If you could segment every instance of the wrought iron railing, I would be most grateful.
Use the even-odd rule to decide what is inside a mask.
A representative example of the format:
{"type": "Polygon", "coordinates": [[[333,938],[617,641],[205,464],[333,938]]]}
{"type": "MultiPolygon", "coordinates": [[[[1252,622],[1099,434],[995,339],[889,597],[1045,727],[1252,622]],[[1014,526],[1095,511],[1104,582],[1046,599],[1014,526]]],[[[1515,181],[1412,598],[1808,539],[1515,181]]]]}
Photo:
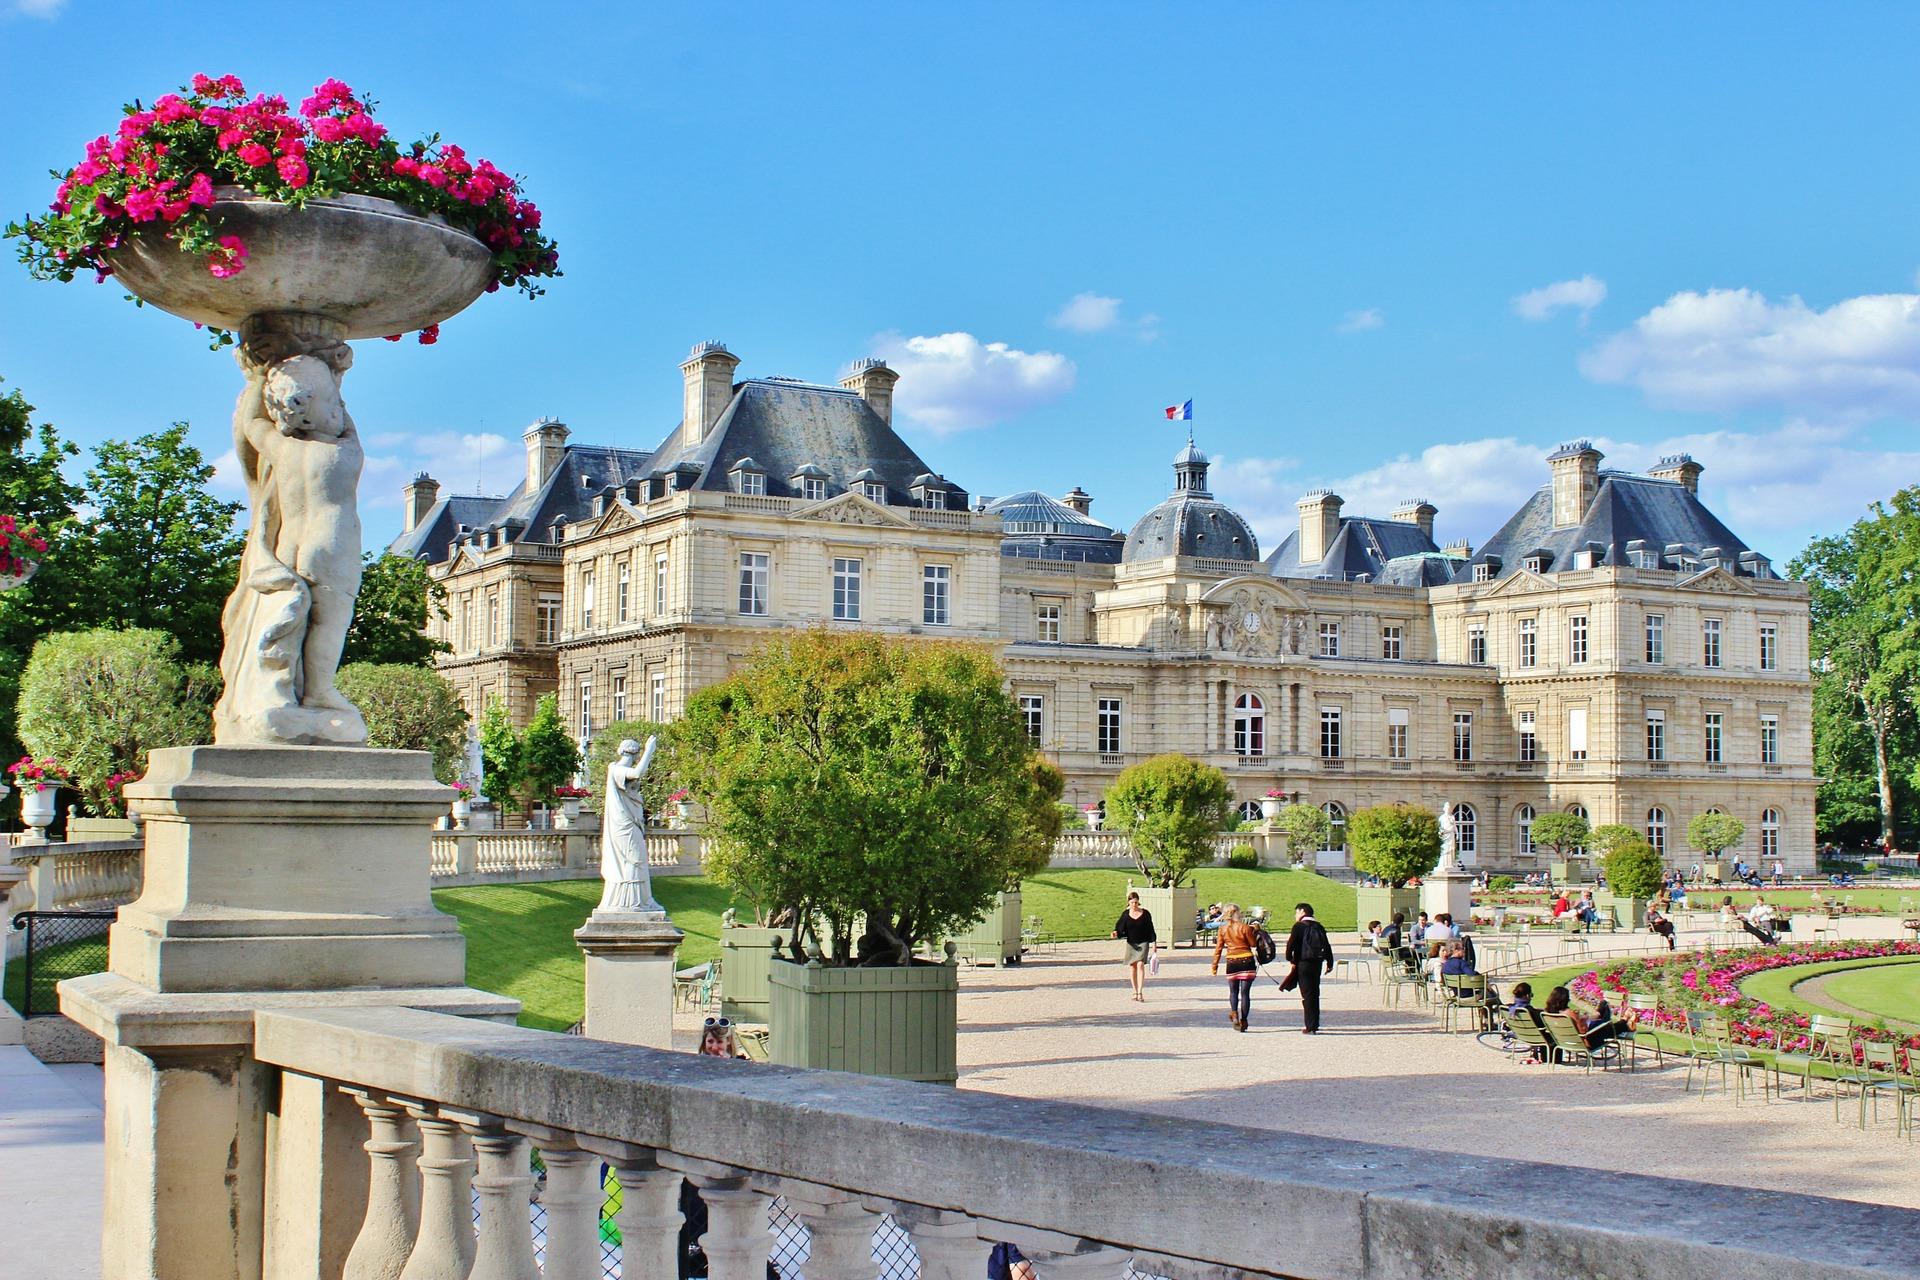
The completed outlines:
{"type": "Polygon", "coordinates": [[[56,987],[60,981],[105,971],[108,960],[108,928],[117,915],[116,911],[28,911],[15,914],[11,927],[25,933],[25,951],[20,963],[22,974],[22,998],[19,1012],[28,1018],[56,1015],[60,1012],[56,987]]]}

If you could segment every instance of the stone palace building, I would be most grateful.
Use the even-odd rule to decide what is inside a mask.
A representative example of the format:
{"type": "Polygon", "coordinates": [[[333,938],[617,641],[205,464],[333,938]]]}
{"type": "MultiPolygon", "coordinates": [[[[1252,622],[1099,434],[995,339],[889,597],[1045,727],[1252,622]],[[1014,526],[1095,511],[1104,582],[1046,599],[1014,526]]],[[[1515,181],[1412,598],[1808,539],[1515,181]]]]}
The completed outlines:
{"type": "Polygon", "coordinates": [[[1093,518],[1088,494],[1027,491],[987,501],[933,471],[891,427],[894,370],[865,360],[835,387],[784,378],[735,379],[739,358],[709,341],[683,362],[683,420],[652,450],[570,443],[567,426],[545,419],[528,428],[525,480],[506,497],[446,496],[423,474],[405,488],[405,531],[391,549],[426,561],[449,592],[450,617],[433,628],[453,649],[439,663],[473,714],[497,698],[523,723],[538,696],[555,691],[583,741],[615,719],[671,720],[692,692],[725,676],[772,629],[825,625],[983,641],[997,646],[1030,735],[1068,774],[1068,800],[1091,805],[1126,764],[1175,750],[1225,769],[1247,814],[1271,790],[1326,808],[1336,831],[1321,865],[1344,865],[1344,817],[1357,807],[1390,801],[1456,805],[1463,862],[1522,871],[1536,864],[1532,820],[1556,810],[1636,827],[1675,864],[1693,861],[1684,832],[1696,813],[1719,808],[1746,823],[1745,855],[1811,868],[1814,806],[1807,595],[1718,520],[1697,496],[1702,465],[1680,454],[1643,476],[1601,468],[1602,455],[1583,440],[1548,455],[1546,482],[1482,547],[1435,544],[1433,504],[1411,500],[1384,517],[1350,514],[1330,490],[1301,498],[1298,525],[1265,557],[1248,522],[1208,492],[1208,459],[1190,444],[1174,459],[1172,493],[1123,534],[1093,518]]]}

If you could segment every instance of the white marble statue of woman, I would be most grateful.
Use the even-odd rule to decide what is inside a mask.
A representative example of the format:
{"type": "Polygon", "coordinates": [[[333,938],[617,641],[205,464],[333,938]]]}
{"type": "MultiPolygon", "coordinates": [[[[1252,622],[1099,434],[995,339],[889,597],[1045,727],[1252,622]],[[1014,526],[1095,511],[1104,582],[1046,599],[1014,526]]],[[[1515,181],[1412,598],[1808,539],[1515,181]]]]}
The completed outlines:
{"type": "Polygon", "coordinates": [[[1438,822],[1441,845],[1441,856],[1438,869],[1444,872],[1458,871],[1462,869],[1458,860],[1456,840],[1456,823],[1453,803],[1445,803],[1440,811],[1438,822]]]}
{"type": "Polygon", "coordinates": [[[644,747],[632,738],[621,741],[617,757],[607,768],[602,832],[601,869],[605,888],[595,914],[664,914],[662,907],[652,898],[645,840],[646,817],[641,788],[657,747],[657,737],[649,736],[644,747]]]}

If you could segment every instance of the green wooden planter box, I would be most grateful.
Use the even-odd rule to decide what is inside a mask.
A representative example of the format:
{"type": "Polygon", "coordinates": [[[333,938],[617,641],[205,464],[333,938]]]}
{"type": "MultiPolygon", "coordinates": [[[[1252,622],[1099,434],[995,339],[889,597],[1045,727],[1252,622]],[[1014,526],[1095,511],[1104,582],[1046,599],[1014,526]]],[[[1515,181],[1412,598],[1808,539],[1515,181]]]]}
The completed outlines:
{"type": "Polygon", "coordinates": [[[957,1079],[957,966],[953,964],[919,964],[907,967],[841,968],[797,964],[776,958],[768,970],[772,1007],[770,1057],[776,1064],[843,1071],[952,1085],[957,1079]]]}
{"type": "Polygon", "coordinates": [[[953,938],[960,952],[980,964],[1002,965],[1019,963],[1021,954],[1022,896],[1019,890],[1000,893],[994,907],[970,930],[953,938]]]}
{"type": "Polygon", "coordinates": [[[1356,889],[1356,925],[1363,928],[1369,920],[1379,920],[1383,927],[1389,923],[1396,911],[1403,913],[1406,921],[1410,923],[1416,920],[1420,907],[1420,891],[1416,888],[1405,887],[1397,888],[1363,886],[1356,889]]]}
{"type": "Polygon", "coordinates": [[[1587,883],[1593,879],[1590,860],[1583,858],[1573,858],[1568,860],[1551,862],[1549,868],[1551,878],[1555,885],[1587,883]]]}
{"type": "Polygon", "coordinates": [[[767,1023],[770,1017],[770,998],[768,976],[775,938],[788,939],[794,930],[754,927],[739,927],[720,931],[722,1013],[731,1019],[744,1022],[767,1023]]]}
{"type": "Polygon", "coordinates": [[[1595,898],[1596,905],[1602,908],[1612,906],[1623,930],[1638,930],[1645,927],[1649,899],[1618,896],[1609,891],[1596,891],[1595,898]]]}
{"type": "MultiPolygon", "coordinates": [[[[1197,886],[1185,885],[1174,888],[1130,886],[1131,890],[1140,894],[1142,906],[1152,915],[1159,945],[1170,946],[1196,943],[1196,933],[1194,925],[1197,901],[1197,886]]],[[[1116,905],[1115,918],[1125,910],[1124,899],[1116,905]]]]}
{"type": "Polygon", "coordinates": [[[89,817],[69,814],[66,829],[66,839],[70,842],[117,841],[135,839],[139,833],[139,828],[130,819],[89,817]]]}

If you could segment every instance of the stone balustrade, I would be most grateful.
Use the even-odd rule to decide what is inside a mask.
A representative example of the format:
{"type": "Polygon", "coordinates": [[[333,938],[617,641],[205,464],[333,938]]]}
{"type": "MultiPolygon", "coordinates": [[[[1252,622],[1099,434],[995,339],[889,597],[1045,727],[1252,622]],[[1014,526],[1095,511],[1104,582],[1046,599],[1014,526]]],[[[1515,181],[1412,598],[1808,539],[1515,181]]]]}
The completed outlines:
{"type": "MultiPolygon", "coordinates": [[[[1050,863],[1052,867],[1131,867],[1136,864],[1130,838],[1118,831],[1066,831],[1055,840],[1050,863]]],[[[1253,847],[1262,865],[1283,865],[1290,862],[1285,836],[1261,831],[1221,832],[1212,837],[1214,861],[1223,865],[1233,847],[1243,844],[1253,847]]]]}
{"type": "MultiPolygon", "coordinates": [[[[598,877],[600,855],[598,830],[560,830],[542,831],[435,831],[431,847],[431,871],[434,888],[495,883],[529,882],[598,877]]],[[[662,876],[699,874],[706,839],[698,832],[658,828],[649,830],[646,841],[652,874],[662,876]]]]}
{"type": "Polygon", "coordinates": [[[683,1179],[696,1189],[710,1220],[702,1242],[715,1280],[763,1280],[770,1251],[769,1206],[777,1195],[807,1231],[806,1280],[876,1280],[875,1231],[912,1242],[884,1275],[977,1280],[994,1241],[1017,1243],[1045,1280],[1070,1278],[1281,1276],[1318,1280],[1493,1275],[1519,1280],[1593,1274],[1695,1278],[1790,1273],[1798,1280],[1920,1275],[1920,1214],[1887,1207],[1661,1179],[1213,1125],[1199,1139],[1188,1122],[1164,1117],[670,1053],[401,1008],[333,1007],[257,1012],[253,1055],[280,1072],[281,1119],[263,1159],[245,1161],[266,1173],[265,1280],[314,1272],[271,1265],[278,1256],[343,1260],[345,1277],[454,1276],[483,1280],[674,1276],[683,1179]],[[620,1184],[616,1245],[601,1222],[610,1182],[620,1184]],[[300,1169],[302,1184],[282,1194],[279,1169],[300,1169]],[[531,1150],[546,1170],[537,1211],[531,1150]]]}
{"type": "MultiPolygon", "coordinates": [[[[138,896],[142,885],[143,843],[137,840],[18,845],[7,852],[11,862],[27,869],[28,874],[5,899],[3,921],[22,911],[97,910],[124,905],[138,896]]],[[[23,936],[5,929],[14,948],[23,945],[23,936]]]]}

